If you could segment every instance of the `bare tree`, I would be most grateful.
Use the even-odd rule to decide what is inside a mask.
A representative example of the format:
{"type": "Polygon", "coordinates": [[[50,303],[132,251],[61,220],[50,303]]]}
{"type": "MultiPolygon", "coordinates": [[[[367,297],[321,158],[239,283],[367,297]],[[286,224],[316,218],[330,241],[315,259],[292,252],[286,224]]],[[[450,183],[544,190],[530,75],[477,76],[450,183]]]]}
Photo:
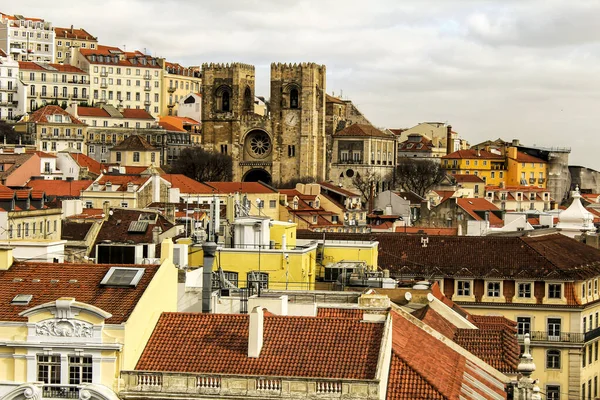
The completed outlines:
{"type": "Polygon", "coordinates": [[[380,178],[379,174],[370,170],[366,170],[362,175],[358,173],[352,178],[352,183],[355,188],[359,191],[362,196],[364,203],[367,203],[370,197],[371,193],[371,189],[375,182],[377,182],[380,178]]]}
{"type": "Polygon", "coordinates": [[[396,169],[396,182],[403,190],[412,191],[423,198],[429,190],[443,181],[446,177],[446,172],[442,169],[441,164],[434,161],[427,160],[405,159],[401,159],[398,163],[396,169]]]}
{"type": "Polygon", "coordinates": [[[176,162],[169,168],[169,172],[182,174],[198,181],[204,182],[213,181],[231,181],[233,178],[233,162],[231,156],[219,153],[206,151],[199,147],[194,147],[182,150],[176,162]]]}
{"type": "Polygon", "coordinates": [[[19,144],[19,138],[20,134],[14,130],[12,126],[3,121],[0,121],[0,144],[19,144]]]}

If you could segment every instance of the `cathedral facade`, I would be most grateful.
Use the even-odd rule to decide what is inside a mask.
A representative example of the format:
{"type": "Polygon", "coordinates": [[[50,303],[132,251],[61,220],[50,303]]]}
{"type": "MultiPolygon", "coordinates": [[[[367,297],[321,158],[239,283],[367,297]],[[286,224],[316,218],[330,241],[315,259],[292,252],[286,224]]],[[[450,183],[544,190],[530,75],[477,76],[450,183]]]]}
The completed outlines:
{"type": "Polygon", "coordinates": [[[239,63],[228,64],[203,64],[202,69],[202,138],[205,149],[230,155],[233,159],[233,181],[261,181],[275,185],[306,176],[322,181],[326,175],[326,137],[325,130],[326,92],[326,66],[313,63],[289,64],[271,63],[270,106],[266,116],[254,114],[255,86],[255,66],[239,63]]]}

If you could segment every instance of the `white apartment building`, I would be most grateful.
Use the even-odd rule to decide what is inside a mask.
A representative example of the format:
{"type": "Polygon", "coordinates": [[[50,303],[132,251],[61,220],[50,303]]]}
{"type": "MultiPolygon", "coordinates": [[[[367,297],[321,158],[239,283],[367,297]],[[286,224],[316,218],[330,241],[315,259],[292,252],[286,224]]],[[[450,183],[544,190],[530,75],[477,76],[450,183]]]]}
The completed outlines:
{"type": "Polygon", "coordinates": [[[24,113],[25,99],[23,86],[18,78],[19,70],[19,66],[18,62],[9,57],[1,48],[0,50],[0,120],[10,120],[24,113]]]}
{"type": "Polygon", "coordinates": [[[104,103],[117,108],[143,109],[154,116],[159,116],[161,104],[161,85],[162,69],[157,59],[137,51],[131,52],[125,52],[116,47],[99,45],[96,49],[73,48],[70,64],[89,73],[91,98],[94,103],[104,103]]]}
{"type": "Polygon", "coordinates": [[[89,99],[90,84],[88,74],[84,71],[70,65],[41,63],[37,62],[19,62],[19,77],[25,86],[26,98],[26,111],[28,112],[52,103],[65,106],[73,102],[87,102],[89,99]]]}
{"type": "Polygon", "coordinates": [[[51,63],[55,62],[55,33],[51,23],[37,18],[27,18],[21,15],[8,15],[0,12],[0,48],[4,49],[10,54],[13,59],[21,61],[34,61],[51,63]]]}

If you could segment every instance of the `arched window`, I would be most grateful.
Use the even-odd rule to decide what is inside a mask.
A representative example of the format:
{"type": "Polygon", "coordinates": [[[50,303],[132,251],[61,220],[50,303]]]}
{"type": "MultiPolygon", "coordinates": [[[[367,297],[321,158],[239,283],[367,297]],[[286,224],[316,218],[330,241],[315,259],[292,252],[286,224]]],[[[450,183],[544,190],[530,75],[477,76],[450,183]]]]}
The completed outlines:
{"type": "Polygon", "coordinates": [[[253,106],[252,95],[251,91],[249,87],[246,87],[244,95],[244,110],[248,112],[254,111],[253,110],[253,106]]]}
{"type": "Polygon", "coordinates": [[[229,112],[230,110],[230,96],[228,91],[224,91],[221,96],[221,111],[225,112],[229,112]]]}
{"type": "Polygon", "coordinates": [[[547,369],[560,369],[561,361],[561,354],[560,350],[552,349],[553,350],[548,350],[546,353],[546,365],[547,369]]]}
{"type": "Polygon", "coordinates": [[[299,106],[299,96],[298,91],[296,88],[292,88],[290,92],[290,108],[295,109],[297,109],[299,106]]]}

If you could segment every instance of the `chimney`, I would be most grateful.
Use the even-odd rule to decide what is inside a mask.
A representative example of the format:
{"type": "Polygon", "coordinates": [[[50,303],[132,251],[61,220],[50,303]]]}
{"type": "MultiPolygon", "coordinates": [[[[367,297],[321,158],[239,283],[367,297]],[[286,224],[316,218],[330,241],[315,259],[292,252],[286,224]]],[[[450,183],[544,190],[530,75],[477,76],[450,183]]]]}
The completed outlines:
{"type": "Polygon", "coordinates": [[[203,275],[202,298],[202,313],[211,313],[212,309],[211,297],[212,295],[212,270],[214,259],[215,254],[217,246],[215,242],[209,241],[205,241],[202,246],[204,256],[203,265],[203,275]]]}
{"type": "Polygon", "coordinates": [[[0,246],[0,270],[9,270],[13,263],[13,247],[7,246],[0,246]]]}
{"type": "Polygon", "coordinates": [[[451,125],[447,125],[447,131],[446,144],[447,150],[446,148],[447,154],[450,154],[454,152],[452,136],[452,127],[451,125]]]}
{"type": "Polygon", "coordinates": [[[287,251],[287,239],[286,234],[283,234],[282,236],[281,249],[285,251],[286,249],[287,251]]]}
{"type": "Polygon", "coordinates": [[[158,244],[159,242],[159,237],[162,232],[162,230],[159,226],[155,226],[152,231],[152,237],[153,243],[158,244]]]}
{"type": "Polygon", "coordinates": [[[71,113],[74,117],[79,118],[78,113],[78,103],[76,102],[72,102],[70,105],[71,113]]]}
{"type": "Polygon", "coordinates": [[[261,306],[256,306],[250,314],[249,319],[248,347],[248,357],[253,358],[258,358],[262,349],[263,343],[263,334],[264,318],[263,311],[261,306]]]}

